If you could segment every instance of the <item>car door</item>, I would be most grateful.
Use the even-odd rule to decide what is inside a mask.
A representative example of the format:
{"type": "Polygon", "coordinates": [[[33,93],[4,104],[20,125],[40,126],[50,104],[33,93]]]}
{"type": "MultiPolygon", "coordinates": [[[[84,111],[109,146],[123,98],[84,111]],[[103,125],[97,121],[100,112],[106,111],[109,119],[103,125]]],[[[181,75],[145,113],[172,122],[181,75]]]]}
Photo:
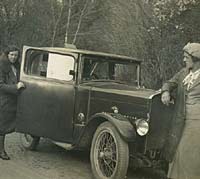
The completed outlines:
{"type": "Polygon", "coordinates": [[[25,48],[24,51],[20,75],[20,80],[25,83],[25,89],[21,91],[18,99],[17,118],[17,125],[16,129],[18,132],[27,133],[36,136],[45,137],[61,142],[71,142],[72,138],[73,130],[74,100],[75,96],[75,81],[74,76],[70,75],[70,71],[75,70],[76,68],[76,59],[74,55],[70,54],[61,54],[38,49],[25,48]]]}

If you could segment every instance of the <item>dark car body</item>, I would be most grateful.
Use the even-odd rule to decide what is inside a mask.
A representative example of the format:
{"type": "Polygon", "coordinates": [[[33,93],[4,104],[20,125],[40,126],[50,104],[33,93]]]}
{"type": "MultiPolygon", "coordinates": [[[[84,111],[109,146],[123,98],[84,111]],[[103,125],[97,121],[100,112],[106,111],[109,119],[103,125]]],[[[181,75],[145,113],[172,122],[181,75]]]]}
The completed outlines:
{"type": "Polygon", "coordinates": [[[160,92],[153,90],[140,87],[140,67],[141,61],[134,58],[112,54],[66,48],[40,48],[24,46],[23,53],[20,80],[25,83],[26,88],[19,95],[17,115],[17,132],[28,134],[32,136],[43,137],[51,139],[58,145],[70,144],[70,148],[86,149],[90,149],[93,136],[98,127],[107,120],[114,127],[121,137],[129,146],[129,155],[135,161],[134,166],[138,167],[145,166],[152,166],[152,161],[161,159],[159,157],[162,152],[168,134],[173,107],[167,107],[162,104],[160,98],[160,92]],[[126,77],[121,80],[122,73],[117,78],[115,72],[124,70],[127,64],[131,64],[133,68],[133,79],[126,79],[126,77]],[[148,125],[148,132],[144,135],[138,135],[136,122],[138,119],[145,120],[148,125]],[[101,65],[100,70],[96,68],[101,65]],[[93,73],[96,69],[97,74],[93,73]],[[106,63],[109,62],[108,67],[106,63]]]}

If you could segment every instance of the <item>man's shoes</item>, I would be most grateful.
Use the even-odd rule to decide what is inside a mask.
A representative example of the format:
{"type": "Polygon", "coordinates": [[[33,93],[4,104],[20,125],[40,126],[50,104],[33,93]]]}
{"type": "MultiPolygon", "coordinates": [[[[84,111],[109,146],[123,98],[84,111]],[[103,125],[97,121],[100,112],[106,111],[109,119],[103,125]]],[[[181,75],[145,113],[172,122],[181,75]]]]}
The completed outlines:
{"type": "Polygon", "coordinates": [[[10,158],[6,152],[5,151],[1,151],[3,152],[0,152],[0,158],[3,160],[10,160],[10,158]]]}

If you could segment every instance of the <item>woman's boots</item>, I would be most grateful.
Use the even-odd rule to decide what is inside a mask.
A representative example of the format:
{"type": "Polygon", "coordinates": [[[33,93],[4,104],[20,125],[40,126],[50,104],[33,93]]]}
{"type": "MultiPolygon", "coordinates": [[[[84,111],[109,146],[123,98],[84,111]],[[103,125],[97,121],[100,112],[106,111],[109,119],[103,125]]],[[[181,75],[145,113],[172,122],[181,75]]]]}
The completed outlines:
{"type": "Polygon", "coordinates": [[[4,160],[10,160],[10,158],[7,154],[5,150],[4,144],[5,140],[5,136],[0,135],[0,158],[4,160]]]}

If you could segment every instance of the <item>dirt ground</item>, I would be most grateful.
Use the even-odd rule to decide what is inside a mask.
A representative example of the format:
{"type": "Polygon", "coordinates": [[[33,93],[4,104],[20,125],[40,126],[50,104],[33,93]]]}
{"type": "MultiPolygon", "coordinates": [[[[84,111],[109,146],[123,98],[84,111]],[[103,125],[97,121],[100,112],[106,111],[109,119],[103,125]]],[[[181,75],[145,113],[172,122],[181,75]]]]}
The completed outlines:
{"type": "MultiPolygon", "coordinates": [[[[6,161],[0,160],[0,179],[61,179],[93,179],[91,172],[89,158],[89,154],[84,152],[76,151],[67,151],[57,146],[46,139],[42,139],[39,146],[37,151],[27,151],[20,145],[19,140],[19,135],[15,133],[7,136],[6,142],[6,146],[8,154],[10,155],[11,159],[10,161],[6,161]]],[[[156,179],[156,178],[160,179],[160,177],[156,176],[154,172],[150,171],[134,171],[130,168],[128,171],[127,179],[156,179]]]]}

